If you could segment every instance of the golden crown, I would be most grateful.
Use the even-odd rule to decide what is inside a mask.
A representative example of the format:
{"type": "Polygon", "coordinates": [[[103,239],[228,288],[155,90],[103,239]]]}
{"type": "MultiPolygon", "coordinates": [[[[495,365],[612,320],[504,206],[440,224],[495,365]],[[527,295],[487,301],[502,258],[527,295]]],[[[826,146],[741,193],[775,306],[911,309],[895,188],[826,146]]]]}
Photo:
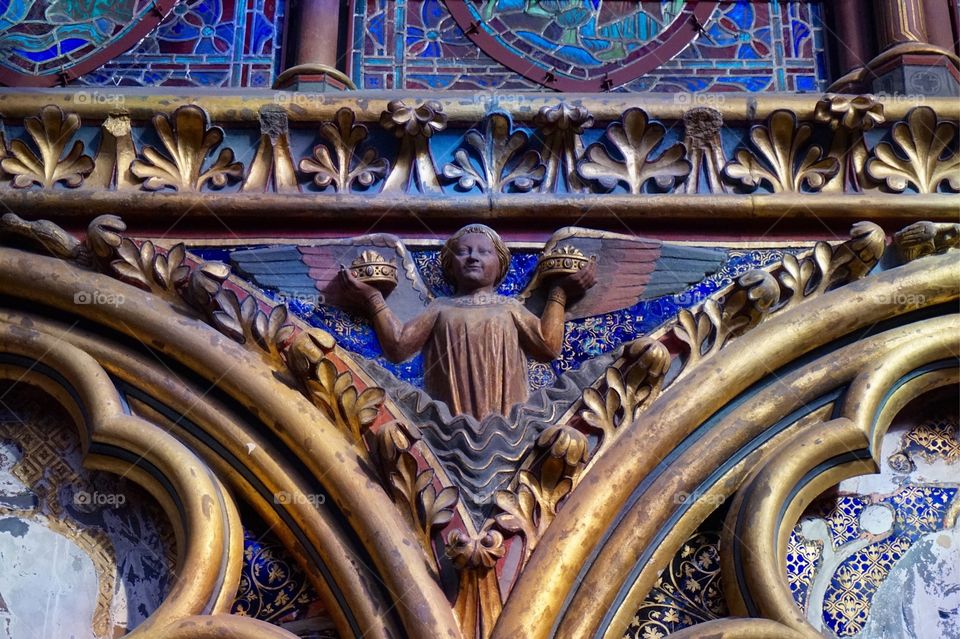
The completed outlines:
{"type": "Polygon", "coordinates": [[[538,266],[541,276],[547,276],[564,275],[576,273],[589,263],[590,259],[573,245],[565,245],[556,247],[548,253],[542,254],[538,262],[538,266]]]}
{"type": "Polygon", "coordinates": [[[397,267],[395,262],[386,260],[383,256],[374,251],[365,250],[351,262],[350,269],[351,273],[360,281],[373,286],[385,294],[391,291],[397,286],[397,267]]]}

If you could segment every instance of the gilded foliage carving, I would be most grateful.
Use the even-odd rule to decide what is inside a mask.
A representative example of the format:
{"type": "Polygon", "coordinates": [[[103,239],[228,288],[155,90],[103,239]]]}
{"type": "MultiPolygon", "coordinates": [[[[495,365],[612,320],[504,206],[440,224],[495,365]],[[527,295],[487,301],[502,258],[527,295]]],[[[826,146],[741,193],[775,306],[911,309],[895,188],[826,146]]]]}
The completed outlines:
{"type": "Polygon", "coordinates": [[[158,114],[153,119],[153,124],[167,152],[166,156],[151,146],[146,146],[142,152],[143,159],[136,159],[131,166],[131,172],[143,181],[143,189],[158,190],[168,187],[181,191],[199,191],[209,182],[215,189],[225,186],[229,178],[238,179],[243,176],[243,164],[234,161],[233,149],[227,148],[222,149],[213,164],[204,170],[204,163],[208,155],[223,142],[223,130],[216,126],[210,127],[207,113],[197,106],[189,105],[177,108],[173,115],[173,121],[164,114],[158,114]]]}
{"type": "Polygon", "coordinates": [[[685,371],[702,359],[722,349],[730,339],[744,333],[758,323],[779,300],[780,290],[774,277],[763,270],[751,270],[739,277],[734,288],[722,302],[715,299],[707,299],[700,309],[692,311],[683,308],[678,314],[674,335],[687,346],[689,352],[685,365],[685,371]]]}
{"type": "MultiPolygon", "coordinates": [[[[285,352],[287,364],[304,386],[306,396],[343,432],[347,435],[362,455],[367,456],[363,436],[377,418],[385,395],[383,389],[377,387],[357,388],[352,373],[338,370],[337,366],[328,356],[334,346],[332,338],[323,332],[307,331],[299,334],[285,352]]],[[[286,333],[287,327],[283,324],[287,317],[286,307],[281,305],[274,308],[269,317],[260,314],[264,321],[257,324],[259,330],[264,330],[270,338],[267,344],[278,344],[289,339],[292,328],[286,333]]]]}
{"type": "Polygon", "coordinates": [[[88,227],[87,241],[93,253],[100,260],[107,261],[114,256],[123,239],[122,233],[127,229],[126,224],[116,215],[103,215],[93,219],[88,227]]]}
{"type": "Polygon", "coordinates": [[[850,240],[834,247],[825,242],[818,242],[807,255],[800,257],[790,254],[785,254],[777,276],[783,289],[782,298],[775,310],[791,307],[810,297],[821,294],[836,285],[845,283],[863,277],[879,260],[885,247],[885,234],[881,228],[871,223],[863,222],[852,226],[850,240]]]}
{"type": "Polygon", "coordinates": [[[128,238],[123,238],[116,250],[117,259],[111,262],[112,269],[119,279],[145,290],[159,289],[169,291],[185,281],[189,273],[189,267],[183,264],[186,253],[184,245],[180,243],[171,248],[166,254],[158,253],[153,243],[148,240],[138,245],[128,238]]]}
{"type": "Polygon", "coordinates": [[[82,184],[85,176],[95,168],[91,157],[85,154],[83,141],[76,140],[64,158],[63,153],[82,125],[77,113],[64,113],[58,106],[50,105],[43,108],[39,116],[25,119],[24,126],[36,145],[36,152],[22,140],[13,140],[10,144],[9,155],[0,160],[0,166],[7,173],[13,176],[12,185],[17,188],[25,188],[35,184],[43,188],[51,188],[60,181],[74,189],[82,184]]]}
{"type": "Polygon", "coordinates": [[[874,148],[874,156],[867,163],[867,170],[870,176],[882,182],[892,191],[902,192],[911,184],[919,193],[935,193],[944,182],[951,191],[960,191],[960,153],[956,148],[957,124],[939,119],[932,108],[924,106],[912,109],[908,114],[905,122],[898,122],[893,126],[892,135],[893,144],[883,141],[874,148]],[[894,145],[902,154],[896,152],[894,145]]]}
{"type": "Polygon", "coordinates": [[[486,117],[484,133],[472,128],[465,136],[466,145],[473,150],[479,160],[479,171],[472,163],[467,149],[461,148],[454,153],[455,161],[444,166],[443,173],[446,178],[457,181],[457,186],[465,191],[477,186],[486,193],[505,192],[511,187],[522,192],[530,191],[543,180],[545,169],[541,162],[539,153],[530,149],[524,150],[529,144],[529,135],[522,131],[512,131],[512,124],[509,116],[503,113],[492,113],[486,117]]]}
{"type": "Polygon", "coordinates": [[[545,168],[545,172],[540,191],[552,192],[559,191],[561,176],[570,192],[587,192],[588,187],[576,172],[577,163],[583,152],[582,133],[593,126],[593,117],[587,109],[564,102],[552,107],[542,107],[538,112],[534,122],[543,140],[542,158],[545,168]]]}
{"type": "Polygon", "coordinates": [[[597,181],[602,187],[609,190],[621,182],[627,186],[631,194],[639,194],[648,180],[654,180],[659,188],[666,189],[672,187],[678,179],[689,175],[691,164],[685,157],[686,151],[682,144],[675,144],[665,150],[658,156],[654,156],[665,136],[666,131],[662,124],[650,121],[646,112],[636,107],[626,110],[621,121],[610,124],[606,129],[605,136],[623,159],[614,158],[602,143],[594,143],[589,146],[578,166],[578,172],[584,179],[597,181]]]}
{"type": "Polygon", "coordinates": [[[383,192],[401,192],[409,190],[417,190],[428,193],[441,191],[439,180],[428,142],[435,132],[445,130],[447,123],[447,115],[443,112],[440,103],[433,101],[424,102],[415,107],[408,107],[401,99],[390,102],[380,118],[380,124],[384,129],[393,133],[401,142],[394,166],[384,182],[383,192]]]}
{"type": "Polygon", "coordinates": [[[631,423],[658,397],[671,360],[668,349],[657,340],[644,337],[632,342],[625,348],[621,364],[606,369],[604,383],[606,388],[603,393],[592,387],[584,390],[582,399],[586,408],[580,413],[583,420],[592,427],[603,431],[605,442],[612,438],[619,427],[631,423]]]}
{"type": "Polygon", "coordinates": [[[455,487],[444,487],[438,492],[434,486],[435,472],[431,469],[419,470],[418,460],[410,451],[411,439],[402,426],[396,422],[389,422],[381,426],[375,436],[373,448],[387,492],[399,506],[416,533],[428,563],[432,566],[435,575],[439,575],[439,567],[432,543],[433,532],[451,522],[459,497],[459,490],[455,487]]]}
{"type": "Polygon", "coordinates": [[[883,104],[871,95],[853,96],[827,94],[816,104],[815,117],[818,122],[829,124],[834,134],[826,157],[834,158],[839,162],[840,170],[820,189],[825,192],[842,192],[847,189],[862,190],[872,183],[865,170],[869,154],[864,137],[864,132],[871,130],[885,121],[883,104]]]}
{"type": "Polygon", "coordinates": [[[283,343],[292,335],[294,330],[292,325],[286,323],[288,313],[285,305],[278,305],[271,308],[268,313],[263,311],[255,297],[249,295],[240,300],[235,291],[222,286],[214,297],[215,310],[211,313],[212,322],[215,327],[235,341],[245,344],[254,344],[279,361],[283,343]]]}
{"type": "Polygon", "coordinates": [[[498,527],[506,532],[523,535],[524,543],[523,565],[528,560],[539,540],[553,521],[563,500],[572,490],[578,481],[580,473],[590,459],[589,446],[586,436],[571,426],[562,424],[549,427],[543,431],[538,439],[536,448],[543,459],[536,470],[520,470],[515,487],[510,490],[497,491],[494,500],[500,512],[493,518],[498,527]]]}
{"type": "Polygon", "coordinates": [[[839,171],[840,165],[836,158],[824,156],[821,148],[817,145],[808,145],[812,132],[811,126],[805,123],[799,124],[794,113],[785,109],[772,112],[765,125],[752,126],[750,133],[750,139],[756,151],[741,148],[736,152],[735,157],[724,169],[725,174],[730,178],[748,187],[756,188],[763,182],[767,182],[775,193],[790,192],[801,192],[804,186],[813,191],[819,190],[839,171]]]}
{"type": "Polygon", "coordinates": [[[388,160],[378,157],[377,149],[370,147],[360,153],[359,148],[368,135],[367,126],[355,123],[355,115],[350,109],[341,108],[336,114],[334,122],[325,122],[320,129],[320,135],[327,140],[327,144],[316,145],[313,149],[313,158],[303,158],[299,164],[300,171],[313,176],[313,182],[319,187],[324,188],[332,185],[337,192],[349,191],[356,183],[362,187],[369,187],[375,180],[384,176],[389,168],[388,160]]]}

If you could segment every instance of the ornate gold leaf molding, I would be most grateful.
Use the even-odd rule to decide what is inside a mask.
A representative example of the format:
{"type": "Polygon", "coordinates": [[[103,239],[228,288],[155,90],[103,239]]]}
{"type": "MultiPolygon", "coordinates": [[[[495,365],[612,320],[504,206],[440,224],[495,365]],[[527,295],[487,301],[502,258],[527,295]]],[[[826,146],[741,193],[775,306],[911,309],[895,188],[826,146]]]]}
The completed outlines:
{"type": "Polygon", "coordinates": [[[605,136],[622,157],[622,161],[613,157],[604,145],[597,143],[589,145],[577,166],[579,175],[586,180],[595,180],[605,189],[612,189],[619,182],[625,183],[631,194],[640,194],[645,183],[652,178],[661,189],[671,188],[677,180],[688,175],[691,167],[690,162],[685,158],[686,150],[682,144],[675,144],[663,151],[659,156],[653,157],[665,136],[665,128],[660,123],[651,122],[646,112],[641,109],[628,109],[623,115],[622,121],[608,125],[605,136]]]}
{"type": "Polygon", "coordinates": [[[206,112],[194,105],[178,107],[173,113],[173,123],[166,115],[158,114],[153,119],[154,127],[170,157],[165,156],[150,146],[145,146],[142,152],[143,159],[134,160],[131,166],[132,173],[143,180],[143,187],[148,190],[159,190],[169,186],[176,190],[199,191],[208,181],[213,188],[225,187],[228,178],[239,179],[243,177],[243,165],[234,161],[233,149],[224,148],[211,166],[204,171],[203,166],[206,158],[223,140],[223,130],[219,127],[210,127],[206,112]]]}
{"type": "Polygon", "coordinates": [[[794,113],[784,110],[779,110],[771,114],[766,124],[752,127],[750,137],[757,152],[741,149],[737,151],[734,159],[725,167],[724,172],[727,176],[749,187],[758,187],[762,181],[768,182],[775,193],[788,192],[800,192],[805,184],[813,191],[818,191],[839,171],[840,165],[836,158],[824,157],[822,150],[818,145],[806,145],[812,134],[812,127],[807,124],[799,124],[794,113]]]}
{"type": "Polygon", "coordinates": [[[893,192],[902,192],[911,184],[921,193],[935,193],[942,182],[946,182],[952,192],[960,191],[960,154],[954,146],[958,128],[955,123],[939,119],[933,109],[923,106],[910,111],[905,122],[897,122],[893,128],[892,139],[906,158],[898,155],[889,142],[878,143],[873,152],[874,156],[867,163],[867,171],[873,179],[882,180],[893,192]]]}
{"type": "Polygon", "coordinates": [[[14,176],[12,184],[17,188],[24,188],[34,184],[50,189],[59,182],[64,182],[66,186],[75,188],[81,185],[85,176],[94,169],[94,161],[83,153],[84,146],[82,141],[76,140],[66,157],[62,157],[63,152],[80,128],[80,118],[74,113],[64,113],[58,106],[48,105],[41,110],[39,117],[25,118],[24,125],[39,151],[39,155],[21,140],[13,140],[10,145],[10,155],[0,160],[0,166],[6,172],[14,176]]]}
{"type": "Polygon", "coordinates": [[[529,136],[523,131],[513,131],[510,117],[503,113],[493,113],[487,117],[484,134],[474,128],[467,132],[465,139],[467,146],[473,149],[480,161],[480,171],[475,168],[466,149],[460,148],[454,153],[455,161],[444,166],[443,174],[447,179],[456,180],[458,187],[468,191],[478,185],[483,192],[505,192],[511,187],[522,192],[530,191],[544,179],[545,169],[540,160],[540,154],[530,149],[523,150],[528,146],[529,136]],[[512,168],[507,167],[513,162],[512,168]]]}

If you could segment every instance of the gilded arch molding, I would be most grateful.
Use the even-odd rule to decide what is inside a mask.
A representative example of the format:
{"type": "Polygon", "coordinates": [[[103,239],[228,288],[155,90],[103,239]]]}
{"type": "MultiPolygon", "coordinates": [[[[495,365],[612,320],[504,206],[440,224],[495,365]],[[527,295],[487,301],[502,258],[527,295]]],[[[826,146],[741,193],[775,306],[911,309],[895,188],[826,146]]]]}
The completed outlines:
{"type": "Polygon", "coordinates": [[[86,465],[93,468],[126,475],[149,490],[158,500],[176,526],[180,557],[178,569],[179,577],[164,602],[129,637],[175,637],[178,628],[195,623],[197,618],[223,620],[240,637],[288,635],[269,625],[253,620],[241,620],[227,616],[239,575],[239,558],[242,548],[236,507],[216,476],[189,450],[157,426],[130,414],[108,375],[92,357],[57,338],[3,322],[0,326],[0,353],[17,359],[8,359],[0,369],[3,378],[32,382],[46,389],[63,402],[77,419],[86,465]]]}

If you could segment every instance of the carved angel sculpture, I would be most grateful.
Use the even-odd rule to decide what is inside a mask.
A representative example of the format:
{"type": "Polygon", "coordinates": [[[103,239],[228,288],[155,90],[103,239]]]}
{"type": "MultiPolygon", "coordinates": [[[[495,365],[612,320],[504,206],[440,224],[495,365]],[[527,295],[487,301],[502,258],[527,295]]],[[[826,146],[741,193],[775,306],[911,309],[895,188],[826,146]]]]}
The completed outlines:
{"type": "Polygon", "coordinates": [[[563,344],[564,320],[591,316],[631,306],[641,299],[679,292],[720,267],[725,253],[573,227],[560,230],[546,243],[540,265],[524,291],[518,297],[505,297],[495,291],[510,266],[510,252],[497,233],[484,225],[466,225],[448,240],[441,251],[442,270],[455,289],[455,295],[433,299],[403,243],[394,236],[379,234],[329,242],[320,246],[288,247],[237,251],[230,257],[239,270],[260,285],[292,295],[324,294],[324,303],[360,309],[373,323],[386,358],[401,362],[422,351],[424,355],[424,390],[434,399],[447,403],[452,414],[469,414],[480,420],[492,413],[506,415],[513,405],[526,401],[529,391],[526,356],[546,362],[558,357],[563,344]],[[346,266],[369,261],[374,255],[383,261],[376,269],[379,276],[395,267],[399,274],[395,288],[382,286],[384,280],[346,266]]]}

